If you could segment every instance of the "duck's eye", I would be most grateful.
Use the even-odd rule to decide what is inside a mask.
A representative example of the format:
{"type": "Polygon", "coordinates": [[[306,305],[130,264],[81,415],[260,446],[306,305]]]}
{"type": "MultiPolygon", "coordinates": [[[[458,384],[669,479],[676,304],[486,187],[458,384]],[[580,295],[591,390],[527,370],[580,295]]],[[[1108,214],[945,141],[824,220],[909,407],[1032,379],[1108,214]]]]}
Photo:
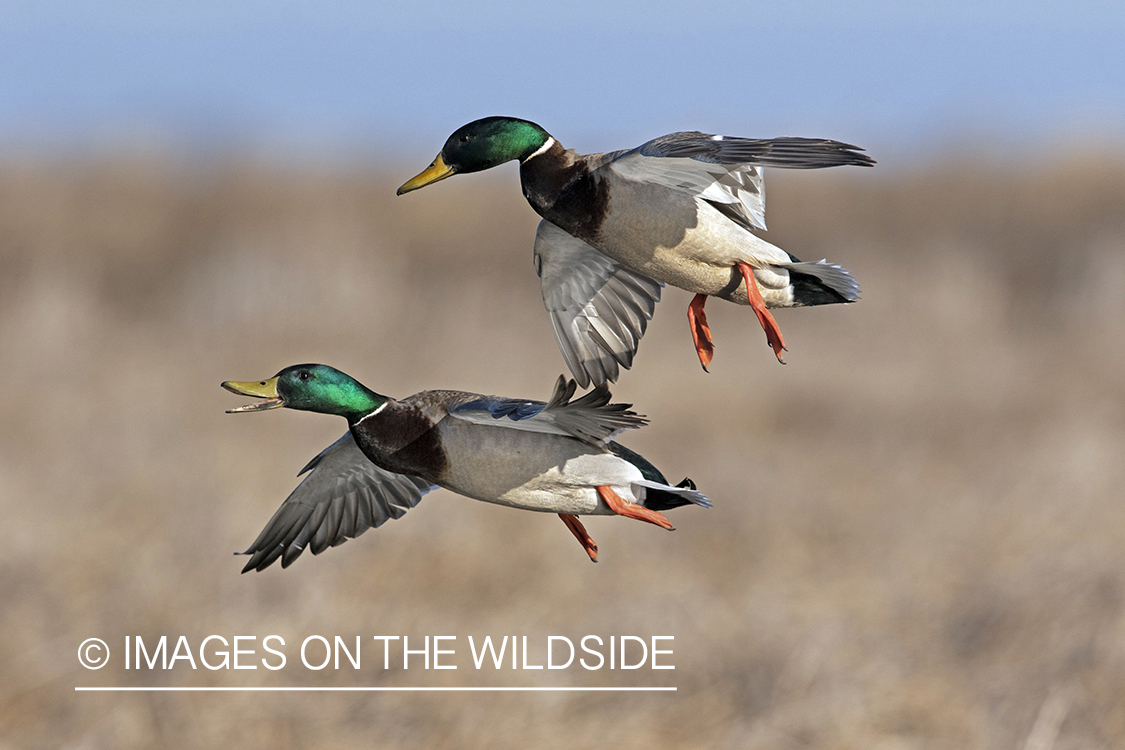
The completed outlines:
{"type": "Polygon", "coordinates": [[[311,373],[308,371],[301,371],[298,375],[299,379],[303,381],[308,381],[311,377],[311,373]]]}
{"type": "Polygon", "coordinates": [[[471,136],[468,134],[462,134],[459,139],[460,143],[466,143],[470,140],[471,136]]]}

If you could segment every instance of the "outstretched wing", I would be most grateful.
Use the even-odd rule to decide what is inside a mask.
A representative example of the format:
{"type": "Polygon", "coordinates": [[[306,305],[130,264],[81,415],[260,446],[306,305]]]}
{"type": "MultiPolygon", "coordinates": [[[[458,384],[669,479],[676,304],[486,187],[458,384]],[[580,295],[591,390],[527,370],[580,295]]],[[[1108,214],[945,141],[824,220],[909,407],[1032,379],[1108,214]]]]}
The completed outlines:
{"type": "Polygon", "coordinates": [[[598,447],[604,447],[606,441],[623,430],[639,428],[649,422],[646,418],[630,410],[630,404],[612,404],[608,385],[602,384],[574,401],[570,400],[577,388],[577,384],[560,376],[551,399],[547,403],[493,396],[480,396],[449,407],[450,416],[476,424],[505,427],[511,429],[573,437],[598,447]]]}
{"type": "Polygon", "coordinates": [[[361,452],[349,431],[308,463],[299,475],[312,471],[286,499],[245,554],[252,556],[242,572],[265,569],[280,557],[283,568],[287,567],[309,546],[313,554],[318,554],[331,546],[336,546],[390,520],[402,517],[408,509],[417,505],[423,495],[436,487],[418,477],[388,472],[375,465],[361,452]]]}
{"type": "Polygon", "coordinates": [[[787,137],[771,139],[753,139],[713,135],[694,131],[673,133],[652,140],[609,161],[605,166],[620,176],[636,181],[649,182],[684,191],[715,204],[733,220],[750,228],[766,229],[762,167],[809,169],[848,165],[873,166],[875,162],[858,147],[832,140],[787,137]]]}
{"type": "Polygon", "coordinates": [[[542,295],[561,352],[571,372],[582,387],[616,381],[620,367],[630,368],[641,338],[660,298],[662,283],[622,266],[593,247],[548,221],[541,221],[537,231],[534,252],[536,270],[541,279],[542,295]]]}
{"type": "Polygon", "coordinates": [[[876,162],[856,146],[833,140],[792,137],[783,137],[771,139],[755,139],[707,134],[696,131],[674,133],[653,139],[634,150],[645,156],[663,158],[687,158],[715,164],[745,164],[769,167],[808,169],[848,165],[873,166],[876,162]]]}

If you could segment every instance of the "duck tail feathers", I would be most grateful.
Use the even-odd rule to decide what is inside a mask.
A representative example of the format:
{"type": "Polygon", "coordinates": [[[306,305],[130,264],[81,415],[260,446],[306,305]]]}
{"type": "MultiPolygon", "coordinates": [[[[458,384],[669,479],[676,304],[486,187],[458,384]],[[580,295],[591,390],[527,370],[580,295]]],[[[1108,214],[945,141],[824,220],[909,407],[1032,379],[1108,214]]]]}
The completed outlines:
{"type": "Polygon", "coordinates": [[[674,487],[667,484],[646,480],[639,480],[632,483],[634,487],[645,487],[645,493],[644,506],[649,509],[661,511],[689,504],[694,504],[704,508],[712,508],[712,502],[704,495],[696,490],[694,482],[686,478],[679,485],[674,487]]]}
{"type": "Polygon", "coordinates": [[[791,272],[790,282],[794,290],[794,306],[810,306],[853,302],[859,299],[859,285],[850,272],[839,265],[820,260],[816,262],[794,262],[782,265],[791,272]]]}

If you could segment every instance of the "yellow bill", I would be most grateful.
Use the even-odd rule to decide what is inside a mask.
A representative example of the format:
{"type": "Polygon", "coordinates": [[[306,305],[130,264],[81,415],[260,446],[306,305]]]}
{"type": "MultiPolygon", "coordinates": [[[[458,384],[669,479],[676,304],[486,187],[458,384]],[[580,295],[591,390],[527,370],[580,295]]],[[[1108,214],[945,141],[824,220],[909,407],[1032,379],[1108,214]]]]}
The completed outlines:
{"type": "Polygon", "coordinates": [[[261,398],[265,400],[227,410],[227,413],[237,413],[267,410],[284,406],[283,400],[277,393],[277,387],[278,376],[268,380],[253,382],[246,382],[226,381],[222,383],[222,387],[233,393],[261,398]]]}
{"type": "Polygon", "coordinates": [[[402,185],[397,191],[397,195],[402,195],[406,193],[426,186],[451,176],[455,171],[453,167],[446,165],[440,153],[428,168],[402,185]]]}

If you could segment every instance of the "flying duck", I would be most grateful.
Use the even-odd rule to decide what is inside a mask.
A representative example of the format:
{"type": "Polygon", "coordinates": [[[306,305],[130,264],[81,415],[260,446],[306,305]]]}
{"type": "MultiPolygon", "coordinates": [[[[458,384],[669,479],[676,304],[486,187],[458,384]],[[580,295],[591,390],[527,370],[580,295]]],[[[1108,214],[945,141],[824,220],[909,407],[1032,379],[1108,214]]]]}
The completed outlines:
{"type": "Polygon", "coordinates": [[[689,504],[711,507],[711,503],[688,478],[675,487],[646,459],[612,440],[616,433],[648,424],[626,404],[613,404],[605,384],[572,401],[577,384],[560,377],[548,402],[453,391],[424,391],[399,401],[377,393],[340,371],[322,364],[291,365],[268,380],[221,383],[228,391],[262,399],[227,413],[259,411],[283,407],[343,416],[350,430],[311,461],[299,474],[309,473],[284,502],[244,554],[252,556],[242,571],[263,570],[279,558],[287,568],[308,546],[315,555],[403,514],[437,486],[478,500],[526,510],[557,513],[594,563],[599,550],[579,519],[579,515],[618,515],[651,523],[672,531],[672,526],[662,511],[689,504]]]}
{"type": "Polygon", "coordinates": [[[629,368],[665,283],[696,293],[688,308],[689,325],[701,365],[706,370],[713,356],[713,343],[703,307],[710,296],[752,307],[779,362],[786,345],[769,308],[848,303],[858,299],[858,284],[845,268],[823,261],[805,262],[758,237],[753,230],[765,230],[763,167],[810,169],[847,165],[872,166],[876,163],[858,147],[836,141],[793,137],[754,139],[682,131],[656,138],[633,149],[585,156],[566,149],[539,124],[511,117],[489,117],[466,124],[451,135],[430,167],[398,188],[399,196],[459,173],[478,172],[518,159],[524,196],[543,220],[538,227],[534,248],[535,264],[557,342],[571,372],[583,387],[617,380],[620,367],[629,368]]]}

